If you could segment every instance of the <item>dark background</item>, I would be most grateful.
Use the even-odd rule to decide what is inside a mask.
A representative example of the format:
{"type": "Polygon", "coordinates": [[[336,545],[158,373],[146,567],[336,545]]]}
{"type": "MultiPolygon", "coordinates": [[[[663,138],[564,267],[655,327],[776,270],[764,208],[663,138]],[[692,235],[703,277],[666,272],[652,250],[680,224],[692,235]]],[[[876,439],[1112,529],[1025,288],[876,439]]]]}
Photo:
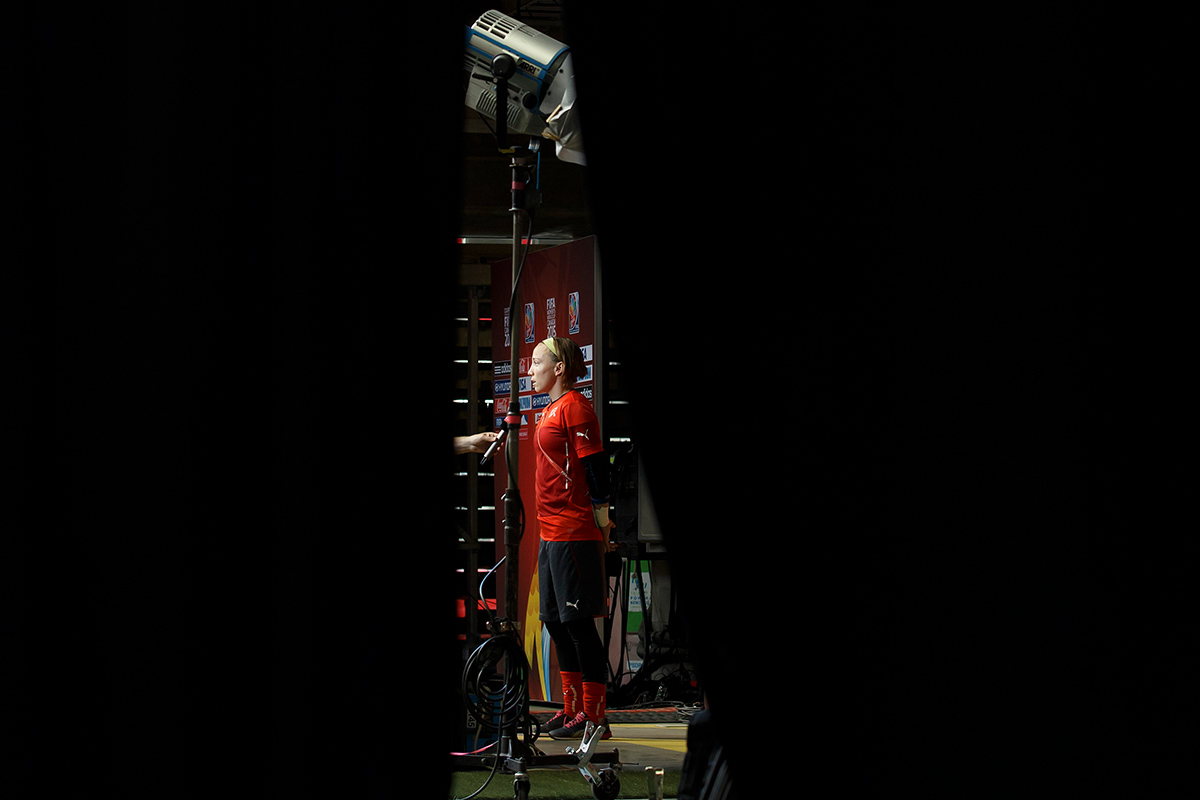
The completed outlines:
{"type": "MultiPolygon", "coordinates": [[[[5,24],[13,145],[6,148],[5,357],[11,396],[5,482],[15,501],[4,539],[5,725],[19,735],[12,759],[48,789],[79,780],[132,798],[253,789],[282,796],[391,796],[443,774],[460,665],[442,621],[453,601],[437,580],[452,554],[441,513],[452,423],[435,400],[449,378],[449,311],[421,298],[451,297],[459,181],[434,152],[452,149],[461,126],[460,35],[478,3],[405,13],[354,3],[304,3],[273,10],[177,5],[42,6],[5,24]]],[[[795,19],[739,18],[714,28],[685,4],[659,4],[624,16],[606,4],[566,4],[587,133],[589,189],[609,287],[631,287],[612,324],[627,353],[642,448],[711,700],[747,793],[761,766],[783,767],[801,788],[832,783],[840,796],[1048,794],[1080,783],[1081,648],[1087,616],[1083,538],[1111,500],[1096,484],[1094,322],[1081,242],[1089,190],[1074,99],[1082,77],[1062,21],[1008,17],[795,19]],[[726,234],[658,273],[641,268],[648,224],[726,234]],[[749,622],[708,588],[732,580],[751,590],[749,622]],[[700,381],[727,386],[726,403],[697,403],[700,381]]]]}

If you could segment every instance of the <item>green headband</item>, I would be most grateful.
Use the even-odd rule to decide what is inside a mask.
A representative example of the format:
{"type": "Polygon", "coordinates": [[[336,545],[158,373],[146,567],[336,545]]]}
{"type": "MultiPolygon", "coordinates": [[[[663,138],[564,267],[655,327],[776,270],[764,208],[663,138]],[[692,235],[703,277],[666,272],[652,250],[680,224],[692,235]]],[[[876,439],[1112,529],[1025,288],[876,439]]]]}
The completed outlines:
{"type": "Polygon", "coordinates": [[[554,357],[561,359],[558,349],[557,344],[553,338],[547,338],[541,343],[544,345],[556,356],[554,357]]]}

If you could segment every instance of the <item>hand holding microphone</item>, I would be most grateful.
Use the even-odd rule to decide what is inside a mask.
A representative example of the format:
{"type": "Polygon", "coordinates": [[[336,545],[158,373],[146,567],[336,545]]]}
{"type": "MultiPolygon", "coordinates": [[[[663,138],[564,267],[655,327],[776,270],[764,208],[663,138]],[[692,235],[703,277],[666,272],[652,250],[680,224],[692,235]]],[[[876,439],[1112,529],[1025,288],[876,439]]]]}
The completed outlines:
{"type": "Polygon", "coordinates": [[[497,434],[489,431],[466,436],[458,436],[454,438],[454,448],[456,453],[481,452],[486,451],[490,454],[494,450],[488,448],[490,443],[493,449],[498,445],[494,444],[500,436],[497,434]]]}
{"type": "Polygon", "coordinates": [[[487,463],[487,462],[502,445],[507,432],[507,428],[502,428],[496,433],[485,434],[490,438],[491,443],[482,456],[480,463],[481,466],[487,463]]]}
{"type": "Polygon", "coordinates": [[[507,435],[508,429],[517,430],[523,422],[520,415],[513,406],[505,417],[503,426],[497,433],[488,435],[495,437],[490,447],[488,447],[481,460],[480,465],[485,464],[498,449],[502,446],[503,442],[507,435]]]}

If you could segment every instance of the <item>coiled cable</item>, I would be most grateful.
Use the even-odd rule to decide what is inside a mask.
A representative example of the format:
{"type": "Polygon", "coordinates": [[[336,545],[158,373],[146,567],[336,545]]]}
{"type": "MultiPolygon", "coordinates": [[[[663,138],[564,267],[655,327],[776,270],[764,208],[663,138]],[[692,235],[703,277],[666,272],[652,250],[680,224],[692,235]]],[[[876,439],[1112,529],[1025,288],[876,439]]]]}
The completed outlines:
{"type": "MultiPolygon", "coordinates": [[[[481,730],[496,731],[517,725],[522,719],[529,717],[528,686],[529,666],[523,649],[515,637],[501,633],[498,621],[488,608],[493,635],[481,643],[467,658],[462,677],[462,697],[469,715],[479,725],[481,730]]],[[[504,557],[484,576],[479,595],[483,597],[483,584],[505,562],[504,557]]]]}
{"type": "Polygon", "coordinates": [[[516,725],[528,711],[528,668],[523,650],[512,636],[500,635],[485,640],[468,658],[463,672],[462,693],[469,714],[482,729],[493,731],[516,725]]]}

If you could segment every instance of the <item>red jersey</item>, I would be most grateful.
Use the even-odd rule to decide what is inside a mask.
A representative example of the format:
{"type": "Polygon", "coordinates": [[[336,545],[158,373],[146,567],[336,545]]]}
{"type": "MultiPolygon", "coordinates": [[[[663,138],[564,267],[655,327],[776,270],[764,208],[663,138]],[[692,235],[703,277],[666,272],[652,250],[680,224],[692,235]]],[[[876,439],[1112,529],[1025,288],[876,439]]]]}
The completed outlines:
{"type": "Polygon", "coordinates": [[[598,420],[591,402],[578,391],[568,391],[542,411],[534,432],[534,448],[536,452],[535,493],[541,539],[552,541],[581,540],[602,540],[601,530],[595,524],[586,472],[581,462],[584,457],[603,451],[598,420]]]}

